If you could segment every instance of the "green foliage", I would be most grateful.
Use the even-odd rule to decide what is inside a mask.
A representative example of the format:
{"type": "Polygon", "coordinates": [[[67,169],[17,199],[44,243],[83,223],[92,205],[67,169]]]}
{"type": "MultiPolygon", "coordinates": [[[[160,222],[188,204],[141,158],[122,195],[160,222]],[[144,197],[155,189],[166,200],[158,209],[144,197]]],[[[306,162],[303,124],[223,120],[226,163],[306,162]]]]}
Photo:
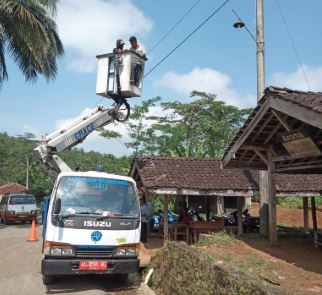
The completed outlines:
{"type": "Polygon", "coordinates": [[[211,245],[219,247],[237,247],[241,242],[234,234],[225,232],[226,231],[222,231],[220,232],[214,233],[207,235],[207,238],[201,236],[197,244],[197,246],[202,246],[211,245]]]}
{"type": "Polygon", "coordinates": [[[8,79],[6,60],[6,56],[12,56],[14,60],[24,75],[27,81],[35,81],[39,74],[44,76],[48,81],[57,75],[57,64],[56,59],[63,55],[63,47],[57,32],[55,23],[47,12],[54,14],[56,10],[58,0],[31,0],[27,1],[13,0],[4,0],[0,2],[0,26],[1,30],[0,49],[0,88],[4,81],[8,79]],[[11,54],[5,55],[6,49],[11,54]]]}
{"type": "MultiPolygon", "coordinates": [[[[295,208],[302,207],[303,205],[303,198],[301,197],[278,197],[277,200],[277,204],[283,207],[288,208],[295,208]]],[[[322,206],[322,196],[315,198],[316,206],[322,206]]],[[[311,200],[309,197],[309,206],[311,206],[311,200]]]]}
{"type": "MultiPolygon", "coordinates": [[[[0,186],[7,183],[16,182],[26,186],[27,167],[29,172],[29,187],[31,191],[36,197],[39,202],[45,195],[49,194],[52,188],[52,184],[47,175],[46,171],[38,160],[34,157],[32,152],[39,142],[33,139],[35,137],[31,134],[20,135],[17,137],[10,136],[5,133],[0,133],[0,186]]],[[[63,160],[74,170],[78,165],[82,171],[95,170],[98,164],[102,164],[106,172],[111,173],[127,175],[130,169],[131,159],[125,156],[120,158],[107,154],[101,154],[97,152],[85,152],[81,149],[74,149],[71,151],[66,151],[60,154],[63,160]]]]}
{"type": "MultiPolygon", "coordinates": [[[[263,286],[260,281],[254,279],[254,274],[256,270],[261,271],[261,267],[263,262],[260,258],[249,255],[239,263],[238,268],[239,272],[236,272],[236,265],[234,268],[229,264],[221,265],[216,263],[219,257],[222,263],[222,258],[206,252],[200,249],[192,248],[182,243],[170,243],[162,249],[152,258],[151,267],[155,270],[151,278],[151,284],[153,289],[159,294],[175,294],[179,295],[198,294],[202,295],[215,294],[271,294],[269,288],[263,286]],[[248,276],[250,269],[253,276],[248,276]]],[[[228,254],[225,261],[236,262],[234,255],[228,254]]],[[[271,265],[265,265],[267,270],[272,271],[271,265]]]]}
{"type": "MultiPolygon", "coordinates": [[[[162,99],[159,97],[153,98],[133,107],[130,119],[127,124],[131,141],[126,144],[133,152],[133,156],[148,155],[177,156],[184,157],[221,157],[225,149],[228,145],[237,131],[243,123],[247,115],[250,114],[251,109],[238,109],[237,107],[226,105],[225,102],[217,100],[216,95],[194,91],[190,96],[194,99],[191,103],[172,102],[162,103],[159,107],[160,111],[156,112],[157,109],[156,104],[162,99]],[[158,113],[155,115],[148,115],[151,113],[158,113]]],[[[101,133],[105,137],[110,138],[110,135],[101,133]]]]}
{"type": "MultiPolygon", "coordinates": [[[[154,206],[155,212],[158,212],[158,210],[164,211],[164,203],[163,205],[164,196],[162,195],[153,195],[153,199],[152,197],[149,201],[153,202],[154,206]]],[[[169,198],[168,207],[168,209],[172,212],[174,212],[174,200],[173,198],[169,198]]]]}

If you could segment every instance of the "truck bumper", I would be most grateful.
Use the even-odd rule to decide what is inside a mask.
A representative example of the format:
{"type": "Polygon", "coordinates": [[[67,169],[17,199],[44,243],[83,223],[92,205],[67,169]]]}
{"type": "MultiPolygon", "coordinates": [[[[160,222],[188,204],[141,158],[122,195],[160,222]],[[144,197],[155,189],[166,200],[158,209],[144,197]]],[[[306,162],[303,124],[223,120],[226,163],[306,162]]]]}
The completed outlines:
{"type": "Polygon", "coordinates": [[[22,215],[17,214],[19,215],[6,215],[6,220],[9,221],[29,221],[36,220],[37,216],[35,215],[28,214],[24,215],[20,214],[22,215]]]}
{"type": "Polygon", "coordinates": [[[107,270],[80,270],[79,267],[80,259],[43,259],[41,266],[41,271],[43,275],[69,275],[76,274],[74,275],[85,274],[110,274],[133,273],[138,272],[139,266],[139,258],[134,258],[132,259],[107,259],[107,270]]]}

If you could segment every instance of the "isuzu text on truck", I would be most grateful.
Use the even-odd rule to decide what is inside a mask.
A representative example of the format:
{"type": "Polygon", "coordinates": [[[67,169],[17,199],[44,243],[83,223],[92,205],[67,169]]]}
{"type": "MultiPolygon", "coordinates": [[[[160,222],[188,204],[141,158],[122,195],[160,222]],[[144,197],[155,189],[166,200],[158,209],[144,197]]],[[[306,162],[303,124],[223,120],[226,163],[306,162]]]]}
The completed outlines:
{"type": "Polygon", "coordinates": [[[141,95],[142,81],[142,73],[136,79],[136,83],[130,83],[131,67],[136,66],[139,61],[144,69],[144,59],[134,52],[125,50],[122,54],[109,54],[98,56],[99,63],[96,90],[97,94],[113,99],[115,103],[112,108],[97,107],[68,126],[45,137],[40,144],[33,152],[43,164],[54,184],[48,207],[47,217],[44,227],[43,257],[41,268],[44,284],[52,283],[56,275],[90,274],[94,273],[105,274],[125,274],[138,272],[139,262],[138,255],[140,239],[140,212],[136,185],[133,178],[94,171],[84,172],[74,172],[68,166],[57,154],[62,151],[70,148],[81,142],[92,132],[115,121],[125,121],[129,115],[129,106],[125,98],[141,95]],[[126,106],[126,115],[121,119],[118,114],[122,106],[126,106]]]}

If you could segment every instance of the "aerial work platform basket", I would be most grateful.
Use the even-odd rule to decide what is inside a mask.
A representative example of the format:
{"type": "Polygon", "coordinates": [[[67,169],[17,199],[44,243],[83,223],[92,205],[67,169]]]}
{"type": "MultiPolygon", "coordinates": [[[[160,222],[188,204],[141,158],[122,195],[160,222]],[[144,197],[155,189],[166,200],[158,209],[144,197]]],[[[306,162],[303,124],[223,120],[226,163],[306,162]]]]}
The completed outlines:
{"type": "Polygon", "coordinates": [[[123,98],[137,97],[141,97],[145,62],[146,59],[141,57],[139,54],[131,50],[125,50],[120,54],[116,54],[112,53],[100,55],[97,56],[98,61],[98,65],[96,89],[96,94],[104,97],[113,99],[121,95],[123,98]]]}

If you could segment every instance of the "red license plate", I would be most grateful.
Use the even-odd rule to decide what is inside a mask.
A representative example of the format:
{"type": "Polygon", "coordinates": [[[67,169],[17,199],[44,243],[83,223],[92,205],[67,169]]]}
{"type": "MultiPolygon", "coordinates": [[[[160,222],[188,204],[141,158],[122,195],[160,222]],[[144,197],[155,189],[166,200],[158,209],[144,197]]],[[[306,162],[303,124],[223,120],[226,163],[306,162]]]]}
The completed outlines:
{"type": "Polygon", "coordinates": [[[85,261],[80,261],[79,268],[81,270],[106,270],[107,268],[107,261],[103,260],[83,260],[85,261]]]}

